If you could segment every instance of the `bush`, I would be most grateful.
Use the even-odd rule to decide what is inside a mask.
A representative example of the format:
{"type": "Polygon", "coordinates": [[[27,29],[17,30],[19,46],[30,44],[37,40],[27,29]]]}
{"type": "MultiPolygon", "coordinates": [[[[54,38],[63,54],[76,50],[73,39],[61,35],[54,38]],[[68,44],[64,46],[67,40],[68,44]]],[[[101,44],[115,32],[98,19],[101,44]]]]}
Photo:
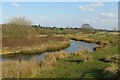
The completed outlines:
{"type": "Polygon", "coordinates": [[[118,72],[118,68],[119,69],[117,64],[113,63],[110,63],[110,66],[107,68],[105,68],[104,73],[106,74],[105,77],[105,78],[116,77],[118,72]]]}
{"type": "Polygon", "coordinates": [[[8,23],[9,24],[22,25],[31,25],[32,23],[32,22],[24,17],[15,17],[11,19],[10,20],[8,23]]]}

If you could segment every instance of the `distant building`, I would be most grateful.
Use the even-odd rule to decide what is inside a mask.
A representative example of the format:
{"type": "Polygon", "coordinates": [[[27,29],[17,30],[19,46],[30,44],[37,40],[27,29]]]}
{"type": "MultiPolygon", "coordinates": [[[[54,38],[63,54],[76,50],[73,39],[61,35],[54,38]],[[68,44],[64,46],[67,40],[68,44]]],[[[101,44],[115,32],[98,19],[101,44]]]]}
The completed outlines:
{"type": "Polygon", "coordinates": [[[93,27],[88,24],[84,24],[80,27],[82,28],[89,29],[93,29],[93,27]]]}

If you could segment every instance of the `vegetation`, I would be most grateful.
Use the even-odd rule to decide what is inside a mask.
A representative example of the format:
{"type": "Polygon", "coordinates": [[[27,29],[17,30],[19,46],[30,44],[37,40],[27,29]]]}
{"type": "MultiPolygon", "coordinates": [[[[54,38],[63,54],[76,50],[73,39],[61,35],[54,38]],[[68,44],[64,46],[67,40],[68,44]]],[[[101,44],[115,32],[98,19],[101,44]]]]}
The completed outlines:
{"type": "Polygon", "coordinates": [[[33,59],[29,61],[21,61],[23,62],[15,61],[6,61],[2,63],[2,77],[5,78],[22,78],[25,77],[23,78],[28,77],[35,75],[38,69],[39,69],[39,64],[38,66],[37,62],[33,59]]]}
{"type": "Polygon", "coordinates": [[[39,70],[41,74],[42,72],[47,70],[50,69],[50,68],[55,66],[56,64],[56,60],[58,60],[62,58],[68,57],[69,55],[64,52],[55,52],[57,53],[52,53],[47,55],[44,59],[42,59],[41,63],[37,63],[35,59],[34,58],[29,61],[14,61],[10,60],[12,61],[7,61],[3,62],[2,67],[3,67],[2,72],[2,77],[5,78],[27,78],[34,77],[38,72],[39,70]]]}
{"type": "MultiPolygon", "coordinates": [[[[119,71],[117,63],[119,62],[118,48],[117,43],[118,45],[117,38],[118,40],[117,36],[119,36],[115,33],[108,33],[108,32],[106,33],[101,33],[99,34],[101,35],[97,36],[99,33],[93,35],[85,36],[85,37],[91,41],[93,40],[93,42],[96,40],[98,40],[102,42],[101,40],[104,40],[108,42],[106,46],[103,46],[106,44],[101,44],[102,47],[96,49],[96,51],[89,53],[91,52],[75,52],[69,55],[69,57],[62,59],[60,59],[56,61],[57,65],[52,69],[45,72],[42,73],[44,74],[38,74],[37,77],[48,78],[99,78],[97,79],[106,78],[118,78],[119,71]],[[108,56],[112,56],[109,59],[109,61],[105,61],[106,59],[108,60],[108,56]],[[105,38],[106,34],[110,37],[105,38]],[[99,37],[103,35],[104,35],[105,35],[104,37],[99,37]],[[115,39],[112,38],[114,37],[115,39]],[[91,36],[93,37],[90,37],[91,36]]],[[[73,36],[72,37],[73,37],[77,39],[78,39],[78,34],[77,34],[73,36]]],[[[67,37],[71,38],[71,36],[67,35],[67,37]]],[[[79,36],[81,36],[80,34],[79,36]]]]}
{"type": "Polygon", "coordinates": [[[2,27],[2,45],[3,47],[2,54],[20,53],[40,53],[48,51],[54,51],[59,50],[65,48],[69,46],[69,40],[63,37],[59,36],[55,36],[50,34],[48,35],[44,34],[46,35],[39,34],[39,31],[30,25],[27,24],[30,22],[23,18],[18,19],[20,18],[16,18],[14,19],[13,19],[11,23],[7,24],[4,24],[2,27]],[[25,23],[21,21],[24,20],[25,22],[25,23]]]}
{"type": "Polygon", "coordinates": [[[56,51],[60,50],[69,46],[70,45],[69,40],[70,39],[76,40],[79,41],[85,41],[99,44],[101,46],[100,47],[93,49],[96,51],[92,52],[84,51],[79,51],[71,53],[61,52],[55,52],[47,54],[41,61],[42,62],[38,63],[33,59],[29,61],[5,61],[2,63],[3,71],[2,69],[3,77],[10,78],[25,78],[25,77],[29,78],[33,77],[42,78],[82,78],[80,79],[87,78],[118,78],[118,73],[119,75],[120,71],[118,68],[118,65],[120,57],[118,54],[119,52],[118,45],[120,42],[118,39],[118,37],[120,33],[118,32],[112,32],[97,30],[93,29],[92,32],[90,29],[70,28],[60,28],[52,27],[54,28],[44,27],[40,25],[29,25],[30,21],[26,19],[20,18],[15,18],[8,24],[4,24],[2,28],[3,33],[2,40],[3,47],[2,54],[3,56],[9,54],[15,54],[13,53],[20,54],[18,53],[27,54],[32,54],[45,52],[56,51]],[[23,21],[22,23],[21,20],[23,20],[27,23],[26,25],[23,21]]]}

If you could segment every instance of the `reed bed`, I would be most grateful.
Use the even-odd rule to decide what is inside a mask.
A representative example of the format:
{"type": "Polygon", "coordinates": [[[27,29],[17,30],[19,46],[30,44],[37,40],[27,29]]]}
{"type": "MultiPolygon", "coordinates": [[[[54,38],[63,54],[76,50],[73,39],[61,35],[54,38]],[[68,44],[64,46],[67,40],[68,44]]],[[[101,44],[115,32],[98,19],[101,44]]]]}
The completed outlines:
{"type": "Polygon", "coordinates": [[[105,75],[106,73],[105,78],[111,78],[112,77],[113,78],[118,76],[119,69],[118,65],[114,63],[110,63],[110,66],[104,69],[104,71],[105,75]]]}
{"type": "Polygon", "coordinates": [[[63,58],[65,58],[69,56],[69,54],[65,52],[58,52],[54,53],[46,54],[48,55],[44,57],[46,58],[42,59],[42,60],[40,64],[41,67],[44,68],[54,67],[56,64],[56,60],[63,58]]]}
{"type": "Polygon", "coordinates": [[[93,60],[92,59],[92,57],[83,51],[78,51],[71,54],[74,55],[80,56],[81,60],[85,62],[93,60]]]}
{"type": "Polygon", "coordinates": [[[13,60],[9,61],[4,61],[2,64],[2,77],[5,78],[31,78],[35,76],[35,75],[51,68],[52,66],[53,68],[56,64],[56,62],[58,59],[65,58],[69,56],[70,55],[64,52],[57,52],[55,53],[51,53],[46,55],[44,59],[41,60],[41,63],[37,63],[35,59],[34,58],[29,61],[20,61],[22,62],[18,61],[11,61],[13,60]]]}
{"type": "Polygon", "coordinates": [[[6,61],[2,63],[2,77],[5,78],[25,78],[23,77],[27,78],[28,76],[28,78],[36,74],[36,72],[39,67],[39,66],[33,58],[32,60],[28,61],[21,61],[23,62],[15,61],[6,61]]]}
{"type": "Polygon", "coordinates": [[[55,38],[49,37],[45,37],[47,38],[36,38],[29,40],[26,39],[25,41],[24,38],[22,42],[22,39],[10,39],[9,42],[7,38],[7,40],[3,39],[3,49],[2,54],[11,54],[18,53],[22,53],[26,54],[25,53],[29,54],[36,53],[40,53],[48,51],[55,51],[68,47],[70,43],[69,40],[62,37],[53,37],[55,38]]]}

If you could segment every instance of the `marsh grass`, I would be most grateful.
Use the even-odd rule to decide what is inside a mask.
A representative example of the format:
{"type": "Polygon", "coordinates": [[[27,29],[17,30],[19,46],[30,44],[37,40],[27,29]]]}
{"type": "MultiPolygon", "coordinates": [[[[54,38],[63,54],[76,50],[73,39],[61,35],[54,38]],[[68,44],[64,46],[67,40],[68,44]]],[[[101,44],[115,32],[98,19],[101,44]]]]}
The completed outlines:
{"type": "Polygon", "coordinates": [[[53,37],[55,38],[49,37],[38,38],[34,37],[36,38],[33,37],[33,39],[28,40],[24,38],[25,39],[20,39],[14,38],[16,39],[12,38],[14,39],[10,38],[12,39],[5,39],[7,40],[3,39],[3,49],[2,53],[5,54],[20,53],[24,53],[25,55],[25,53],[29,54],[36,53],[40,53],[48,51],[55,51],[68,47],[70,44],[69,40],[62,37],[53,37]]]}
{"type": "Polygon", "coordinates": [[[91,59],[93,58],[84,51],[78,51],[73,53],[72,54],[72,55],[76,55],[81,57],[81,60],[85,62],[93,60],[91,59]]]}
{"type": "Polygon", "coordinates": [[[54,67],[56,64],[56,60],[58,60],[62,58],[65,58],[69,56],[69,54],[64,52],[57,52],[55,53],[51,53],[46,55],[44,59],[41,60],[40,66],[43,68],[44,68],[47,67],[45,68],[54,67]]]}
{"type": "Polygon", "coordinates": [[[112,44],[115,43],[113,44],[118,43],[118,37],[119,33],[117,32],[97,32],[93,34],[87,34],[79,32],[79,33],[70,34],[64,35],[67,37],[74,40],[79,41],[84,41],[89,42],[96,43],[100,45],[102,46],[100,47],[104,47],[107,48],[105,47],[109,48],[111,43],[112,44]]]}
{"type": "Polygon", "coordinates": [[[118,62],[116,61],[120,60],[120,55],[118,54],[114,55],[109,55],[104,59],[102,60],[105,62],[118,62]]]}
{"type": "Polygon", "coordinates": [[[15,61],[6,61],[2,63],[2,77],[5,78],[25,78],[30,77],[36,74],[36,72],[39,67],[39,66],[33,58],[31,61],[21,61],[23,62],[15,61]]]}
{"type": "Polygon", "coordinates": [[[110,63],[110,66],[106,68],[105,67],[104,73],[106,74],[105,77],[108,78],[113,77],[111,78],[118,76],[118,74],[117,74],[119,70],[118,65],[114,63],[110,63]]]}
{"type": "Polygon", "coordinates": [[[69,40],[66,38],[62,36],[55,36],[55,35],[51,33],[46,35],[47,34],[43,34],[46,36],[42,36],[36,28],[29,25],[24,25],[8,24],[4,24],[2,27],[2,54],[6,54],[21,53],[26,53],[30,54],[35,53],[40,53],[48,51],[54,51],[59,50],[65,48],[69,46],[69,40]],[[39,37],[40,36],[42,37],[39,37]]]}
{"type": "Polygon", "coordinates": [[[29,78],[33,77],[40,72],[40,73],[49,69],[53,67],[55,67],[56,63],[57,60],[60,59],[65,58],[69,56],[70,55],[64,52],[57,52],[55,53],[51,53],[46,55],[45,58],[44,58],[40,61],[42,62],[38,64],[34,58],[29,61],[11,61],[13,60],[9,61],[4,61],[2,64],[2,77],[5,78],[29,78]]]}

